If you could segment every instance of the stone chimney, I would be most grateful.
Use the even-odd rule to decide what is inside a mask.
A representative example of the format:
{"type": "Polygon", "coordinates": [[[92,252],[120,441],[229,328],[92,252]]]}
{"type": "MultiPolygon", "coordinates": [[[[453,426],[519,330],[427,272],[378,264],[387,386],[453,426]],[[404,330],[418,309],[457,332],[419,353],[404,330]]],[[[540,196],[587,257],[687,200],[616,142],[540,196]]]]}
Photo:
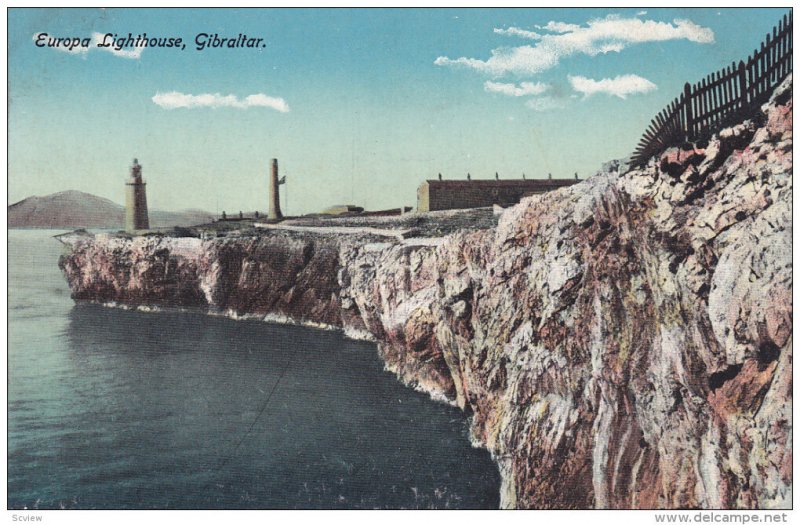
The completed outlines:
{"type": "Polygon", "coordinates": [[[279,196],[279,186],[281,182],[279,180],[278,163],[278,159],[272,159],[271,164],[270,191],[270,198],[268,212],[268,219],[278,220],[283,218],[280,207],[279,196]]]}

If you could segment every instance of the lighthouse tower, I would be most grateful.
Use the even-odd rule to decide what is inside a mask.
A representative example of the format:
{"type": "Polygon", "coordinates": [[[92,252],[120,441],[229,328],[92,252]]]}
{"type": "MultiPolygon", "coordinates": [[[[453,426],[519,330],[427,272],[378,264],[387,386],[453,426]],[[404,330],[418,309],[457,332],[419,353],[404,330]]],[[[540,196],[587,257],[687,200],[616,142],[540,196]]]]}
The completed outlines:
{"type": "Polygon", "coordinates": [[[285,179],[279,179],[278,168],[278,160],[273,158],[271,162],[270,193],[269,198],[270,196],[268,211],[268,219],[278,220],[283,218],[280,207],[279,194],[279,185],[285,183],[285,179]]]}
{"type": "Polygon", "coordinates": [[[145,185],[142,179],[141,168],[137,159],[134,159],[130,171],[130,176],[126,182],[126,203],[125,226],[126,231],[132,232],[149,229],[149,224],[145,185]]]}

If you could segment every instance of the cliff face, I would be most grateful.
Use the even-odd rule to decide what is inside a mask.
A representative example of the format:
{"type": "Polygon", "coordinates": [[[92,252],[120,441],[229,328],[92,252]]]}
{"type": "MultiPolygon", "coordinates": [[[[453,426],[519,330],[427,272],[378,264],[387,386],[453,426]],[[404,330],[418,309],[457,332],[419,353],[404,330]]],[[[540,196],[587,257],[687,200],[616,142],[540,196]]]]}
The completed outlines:
{"type": "Polygon", "coordinates": [[[350,334],[373,337],[387,366],[407,383],[453,402],[470,413],[473,437],[493,453],[503,476],[502,506],[528,508],[774,508],[791,506],[792,301],[791,222],[792,111],[790,78],[777,92],[760,117],[721,132],[700,149],[670,150],[652,166],[624,174],[600,174],[575,186],[531,198],[504,212],[496,228],[462,232],[437,239],[376,241],[363,235],[279,233],[211,240],[147,237],[75,236],[61,264],[76,298],[129,304],[197,306],[223,312],[275,316],[342,327],[350,334]]]}

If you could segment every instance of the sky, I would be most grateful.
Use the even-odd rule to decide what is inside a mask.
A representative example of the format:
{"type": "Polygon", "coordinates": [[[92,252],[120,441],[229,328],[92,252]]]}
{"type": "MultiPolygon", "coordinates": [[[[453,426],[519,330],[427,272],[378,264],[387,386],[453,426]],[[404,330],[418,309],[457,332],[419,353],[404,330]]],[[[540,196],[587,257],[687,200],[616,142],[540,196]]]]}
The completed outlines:
{"type": "Polygon", "coordinates": [[[590,176],[606,161],[630,155],[651,118],[681,92],[683,85],[748,56],[787,10],[714,8],[524,9],[27,9],[15,8],[8,11],[9,202],[65,190],[81,190],[124,203],[124,182],[134,156],[141,162],[151,209],[199,208],[212,212],[266,210],[270,158],[278,158],[282,175],[288,176],[281,201],[285,214],[311,213],[333,204],[353,204],[375,210],[415,205],[417,185],[440,174],[445,178],[520,178],[590,176]],[[186,48],[99,47],[105,34],[181,39],[186,48]],[[196,35],[203,33],[229,39],[245,34],[256,47],[196,49],[196,35]],[[67,36],[88,46],[64,47],[67,36]]]}

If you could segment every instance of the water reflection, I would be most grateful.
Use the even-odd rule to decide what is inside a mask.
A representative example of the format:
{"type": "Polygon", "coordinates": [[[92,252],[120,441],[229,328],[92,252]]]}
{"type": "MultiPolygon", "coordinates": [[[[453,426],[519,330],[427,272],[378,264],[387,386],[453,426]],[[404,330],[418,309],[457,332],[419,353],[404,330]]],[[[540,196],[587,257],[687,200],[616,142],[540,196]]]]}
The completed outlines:
{"type": "Polygon", "coordinates": [[[21,444],[9,460],[9,506],[21,506],[37,495],[42,505],[113,508],[497,508],[499,478],[487,452],[470,448],[462,413],[401,386],[394,377],[384,372],[372,344],[346,340],[338,333],[250,321],[233,321],[197,313],[169,312],[147,313],[80,304],[68,311],[66,327],[57,338],[64,342],[67,363],[56,370],[58,388],[36,417],[21,408],[12,429],[21,444]]]}

